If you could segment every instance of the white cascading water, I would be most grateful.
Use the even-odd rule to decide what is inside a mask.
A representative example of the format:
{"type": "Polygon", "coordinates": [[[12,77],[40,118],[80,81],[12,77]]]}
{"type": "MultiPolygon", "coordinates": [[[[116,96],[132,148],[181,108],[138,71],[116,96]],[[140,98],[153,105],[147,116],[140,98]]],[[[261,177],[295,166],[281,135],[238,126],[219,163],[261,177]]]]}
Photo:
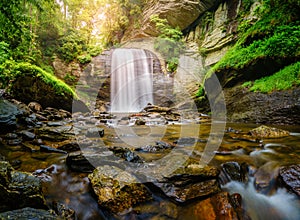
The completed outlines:
{"type": "Polygon", "coordinates": [[[111,71],[111,112],[138,112],[142,110],[148,103],[153,103],[153,58],[150,53],[146,53],[144,49],[115,49],[112,54],[111,71]]]}
{"type": "Polygon", "coordinates": [[[267,219],[278,220],[296,220],[300,219],[300,210],[299,204],[296,197],[283,189],[278,189],[274,194],[269,196],[259,193],[255,188],[254,183],[254,179],[251,177],[249,182],[245,184],[240,182],[232,181],[224,185],[223,188],[227,190],[231,194],[238,193],[242,196],[242,200],[243,206],[247,212],[251,220],[263,220],[267,219]]]}

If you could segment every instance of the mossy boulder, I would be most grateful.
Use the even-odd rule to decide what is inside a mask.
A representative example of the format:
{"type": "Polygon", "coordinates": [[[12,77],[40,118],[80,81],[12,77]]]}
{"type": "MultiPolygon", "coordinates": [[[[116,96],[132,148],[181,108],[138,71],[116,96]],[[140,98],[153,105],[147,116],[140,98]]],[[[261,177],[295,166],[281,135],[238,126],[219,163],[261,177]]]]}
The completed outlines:
{"type": "Polygon", "coordinates": [[[3,75],[2,78],[3,84],[7,86],[8,90],[12,96],[23,102],[27,104],[33,101],[37,102],[41,104],[43,108],[50,107],[59,108],[71,111],[73,99],[77,99],[75,92],[65,83],[57,78],[51,73],[45,71],[39,67],[26,62],[16,63],[12,62],[8,62],[0,67],[0,71],[3,75]]]}

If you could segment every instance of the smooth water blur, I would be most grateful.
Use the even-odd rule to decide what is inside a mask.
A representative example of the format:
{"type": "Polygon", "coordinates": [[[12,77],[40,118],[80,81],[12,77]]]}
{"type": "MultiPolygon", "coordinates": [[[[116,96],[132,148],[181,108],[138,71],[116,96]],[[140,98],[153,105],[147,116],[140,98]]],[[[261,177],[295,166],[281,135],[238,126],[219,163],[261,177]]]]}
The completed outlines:
{"type": "Polygon", "coordinates": [[[296,197],[283,189],[279,189],[273,194],[268,196],[260,193],[257,190],[254,186],[254,178],[251,178],[249,182],[245,184],[240,182],[232,181],[223,186],[223,188],[232,194],[234,193],[238,193],[242,196],[243,206],[244,209],[247,210],[247,213],[252,220],[262,220],[266,219],[279,220],[298,220],[300,216],[300,204],[296,197]]]}
{"type": "Polygon", "coordinates": [[[138,112],[142,110],[148,103],[153,103],[153,81],[153,58],[142,49],[123,49],[119,48],[114,50],[112,55],[111,72],[111,112],[138,112]]]}

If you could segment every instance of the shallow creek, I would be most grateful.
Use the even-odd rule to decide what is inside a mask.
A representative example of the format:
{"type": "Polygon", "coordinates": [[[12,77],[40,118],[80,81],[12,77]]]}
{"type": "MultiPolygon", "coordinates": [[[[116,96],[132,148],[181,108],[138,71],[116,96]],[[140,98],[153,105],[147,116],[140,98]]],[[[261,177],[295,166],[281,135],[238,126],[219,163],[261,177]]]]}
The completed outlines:
{"type": "MultiPolygon", "coordinates": [[[[246,132],[259,125],[247,124],[227,124],[222,142],[209,164],[218,167],[225,162],[234,161],[241,163],[246,162],[250,168],[249,174],[253,176],[256,170],[256,176],[249,178],[249,183],[243,183],[232,181],[222,186],[223,190],[231,193],[238,193],[242,195],[243,207],[247,212],[251,219],[300,219],[299,199],[282,188],[276,185],[276,172],[280,166],[300,163],[300,127],[292,126],[277,127],[291,131],[290,137],[274,139],[265,139],[259,142],[233,138],[235,134],[229,131],[241,131],[246,132]]],[[[11,146],[5,145],[0,148],[0,154],[4,155],[17,170],[38,174],[43,180],[43,188],[47,203],[59,202],[75,210],[78,219],[191,219],[207,219],[202,215],[203,207],[199,207],[198,200],[182,204],[175,203],[159,192],[154,192],[154,200],[136,206],[129,212],[116,215],[112,215],[98,206],[97,200],[92,192],[87,173],[80,173],[69,170],[65,162],[67,154],[28,151],[21,146],[11,146]]],[[[108,126],[103,126],[105,133],[104,137],[95,137],[91,139],[102,146],[113,146],[135,148],[151,144],[157,141],[176,143],[180,149],[174,153],[178,155],[188,155],[190,160],[199,162],[206,146],[210,135],[211,125],[207,123],[199,124],[189,123],[185,124],[161,125],[127,125],[117,126],[112,124],[108,126]]],[[[151,152],[141,152],[136,152],[148,165],[164,157],[171,151],[151,152]]],[[[54,147],[60,143],[56,141],[47,141],[46,145],[54,147]]]]}

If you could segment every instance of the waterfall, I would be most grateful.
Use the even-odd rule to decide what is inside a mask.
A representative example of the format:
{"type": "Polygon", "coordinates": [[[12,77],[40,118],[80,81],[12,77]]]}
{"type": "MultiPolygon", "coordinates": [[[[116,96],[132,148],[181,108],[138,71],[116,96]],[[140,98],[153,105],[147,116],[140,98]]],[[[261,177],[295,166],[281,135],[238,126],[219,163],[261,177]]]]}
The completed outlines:
{"type": "Polygon", "coordinates": [[[140,49],[115,49],[112,54],[111,69],[111,112],[138,112],[142,110],[148,103],[153,103],[153,58],[150,53],[144,50],[140,49]]]}

